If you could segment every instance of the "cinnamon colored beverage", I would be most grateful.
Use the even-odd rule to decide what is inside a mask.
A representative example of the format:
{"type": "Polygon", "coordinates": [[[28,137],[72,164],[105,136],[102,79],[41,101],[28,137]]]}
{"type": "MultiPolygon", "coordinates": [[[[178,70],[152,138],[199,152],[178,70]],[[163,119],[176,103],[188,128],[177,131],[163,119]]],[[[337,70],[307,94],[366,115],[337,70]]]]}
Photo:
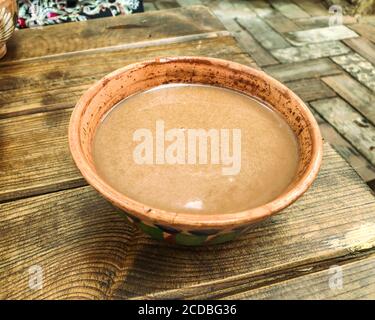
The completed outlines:
{"type": "Polygon", "coordinates": [[[193,212],[204,214],[230,213],[242,211],[263,205],[275,199],[289,186],[296,174],[299,162],[299,149],[296,136],[281,115],[260,101],[236,91],[212,86],[175,84],[160,86],[131,96],[120,102],[109,111],[98,126],[93,143],[93,155],[94,163],[99,175],[113,188],[126,196],[151,207],[173,212],[193,212]]]}

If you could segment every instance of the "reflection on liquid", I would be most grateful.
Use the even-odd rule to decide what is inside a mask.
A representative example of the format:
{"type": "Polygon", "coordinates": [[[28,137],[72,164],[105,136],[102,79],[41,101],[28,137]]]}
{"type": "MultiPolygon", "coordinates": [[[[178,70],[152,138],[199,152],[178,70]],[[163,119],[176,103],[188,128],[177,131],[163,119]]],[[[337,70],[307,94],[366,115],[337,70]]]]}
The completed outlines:
{"type": "Polygon", "coordinates": [[[187,209],[201,209],[203,208],[203,204],[201,200],[192,200],[194,201],[190,201],[186,203],[184,207],[187,209]]]}

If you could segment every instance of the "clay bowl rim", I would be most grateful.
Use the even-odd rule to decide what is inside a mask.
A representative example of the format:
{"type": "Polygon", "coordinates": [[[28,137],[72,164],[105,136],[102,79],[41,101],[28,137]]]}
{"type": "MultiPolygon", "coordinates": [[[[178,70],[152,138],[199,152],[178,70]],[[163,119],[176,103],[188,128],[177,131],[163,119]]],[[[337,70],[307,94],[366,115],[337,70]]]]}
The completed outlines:
{"type": "Polygon", "coordinates": [[[180,56],[176,57],[161,57],[131,64],[110,73],[97,82],[86,91],[78,101],[72,113],[69,125],[69,144],[71,153],[78,168],[88,183],[113,204],[142,220],[177,228],[200,229],[229,229],[253,223],[262,220],[271,215],[280,211],[295,202],[311,185],[317,176],[322,162],[323,144],[318,124],[309,109],[297,95],[285,86],[262,71],[231,61],[200,56],[180,56]],[[131,199],[117,191],[105,182],[91,167],[85,157],[80,142],[80,132],[81,118],[92,98],[110,81],[120,74],[155,63],[163,64],[181,60],[193,63],[206,62],[212,63],[223,67],[253,74],[268,81],[271,85],[287,91],[292,99],[297,102],[301,113],[304,117],[310,132],[312,145],[312,156],[305,172],[297,181],[292,182],[293,188],[284,192],[270,202],[258,207],[234,213],[206,214],[170,212],[149,206],[131,199]]]}

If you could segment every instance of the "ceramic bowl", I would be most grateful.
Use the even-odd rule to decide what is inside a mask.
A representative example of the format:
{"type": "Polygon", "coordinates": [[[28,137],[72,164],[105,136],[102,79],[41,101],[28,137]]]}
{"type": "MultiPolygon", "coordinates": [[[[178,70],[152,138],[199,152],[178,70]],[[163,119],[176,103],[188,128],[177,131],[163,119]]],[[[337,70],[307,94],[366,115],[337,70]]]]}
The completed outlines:
{"type": "Polygon", "coordinates": [[[183,245],[196,245],[221,243],[232,239],[249,228],[254,223],[262,220],[290,205],[306,191],[316,177],[320,167],[322,156],[322,141],[319,128],[313,116],[302,100],[286,87],[263,72],[234,62],[204,57],[165,57],[129,65],[106,76],[85,92],[78,102],[72,114],[69,129],[69,142],[71,152],[77,166],[85,178],[96,190],[117,207],[123,210],[125,216],[142,230],[155,238],[183,245]],[[169,212],[148,206],[131,199],[116,191],[99,176],[93,163],[92,146],[96,129],[103,116],[116,104],[128,96],[167,83],[187,83],[212,85],[232,89],[262,100],[281,114],[295,133],[299,144],[300,161],[296,177],[285,191],[274,200],[264,205],[249,210],[233,213],[203,215],[195,213],[187,213],[169,212]]]}

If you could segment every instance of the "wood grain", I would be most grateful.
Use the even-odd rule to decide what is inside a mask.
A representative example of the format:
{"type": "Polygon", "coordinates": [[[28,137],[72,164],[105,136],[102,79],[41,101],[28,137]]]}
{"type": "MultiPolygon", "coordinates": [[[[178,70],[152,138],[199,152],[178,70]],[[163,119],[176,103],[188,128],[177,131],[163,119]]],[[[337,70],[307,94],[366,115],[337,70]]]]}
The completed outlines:
{"type": "Polygon", "coordinates": [[[251,57],[258,66],[261,67],[278,64],[278,61],[258,44],[251,35],[244,31],[235,33],[235,38],[238,42],[240,47],[251,56],[251,57]]]}
{"type": "Polygon", "coordinates": [[[224,25],[226,29],[230,31],[237,41],[241,48],[251,55],[252,59],[256,62],[259,67],[263,66],[275,64],[279,62],[270,55],[263,47],[261,47],[253,37],[238,24],[237,17],[245,16],[248,18],[256,16],[250,9],[250,3],[246,1],[239,2],[221,1],[205,1],[204,3],[211,9],[224,25]]]}
{"type": "Polygon", "coordinates": [[[347,299],[352,300],[375,299],[375,256],[371,255],[370,257],[346,264],[335,264],[321,271],[282,282],[254,290],[233,295],[225,298],[230,299],[276,299],[281,300],[308,299],[343,300],[347,299]],[[342,274],[342,286],[336,280],[342,274]]]}
{"type": "Polygon", "coordinates": [[[348,75],[346,74],[328,77],[324,77],[321,79],[339,95],[345,100],[350,103],[353,107],[363,115],[371,122],[375,125],[375,111],[374,107],[375,101],[375,97],[370,91],[348,75]]]}
{"type": "Polygon", "coordinates": [[[203,4],[201,0],[177,0],[177,4],[178,2],[180,6],[186,6],[197,5],[201,5],[203,4]]]}
{"type": "Polygon", "coordinates": [[[275,30],[276,30],[281,33],[290,32],[300,30],[299,26],[294,23],[293,20],[289,19],[280,13],[278,12],[271,12],[273,13],[264,16],[263,19],[275,30]]]}
{"type": "Polygon", "coordinates": [[[0,146],[1,150],[0,165],[0,201],[49,192],[82,185],[85,183],[75,166],[68,150],[67,135],[67,130],[71,109],[47,113],[43,113],[20,117],[17,117],[0,121],[0,146]]]}
{"type": "Polygon", "coordinates": [[[249,1],[249,5],[252,10],[260,17],[264,17],[265,16],[273,13],[274,11],[273,7],[272,9],[269,3],[261,0],[252,0],[254,1],[249,1]]]}
{"type": "Polygon", "coordinates": [[[278,64],[278,61],[269,54],[265,49],[259,45],[255,39],[237,23],[236,19],[233,19],[224,15],[217,15],[226,28],[230,31],[237,41],[239,45],[243,50],[247,52],[256,63],[260,67],[271,65],[278,64]]]}
{"type": "Polygon", "coordinates": [[[225,0],[215,1],[207,0],[203,2],[208,8],[214,12],[217,17],[221,20],[223,17],[232,19],[242,17],[250,18],[251,17],[255,17],[256,14],[250,9],[250,5],[248,1],[235,1],[225,0]]]}
{"type": "Polygon", "coordinates": [[[343,159],[326,144],[323,166],[318,178],[311,189],[298,201],[289,208],[256,226],[236,241],[222,245],[194,248],[178,247],[152,240],[127,224],[121,214],[89,187],[78,188],[11,202],[0,205],[0,220],[1,228],[0,249],[2,256],[0,263],[0,278],[2,298],[30,299],[34,298],[110,298],[163,297],[221,297],[240,290],[245,290],[289,277],[309,273],[326,261],[349,259],[373,249],[375,235],[374,198],[367,187],[343,159]],[[28,269],[34,265],[42,266],[44,273],[43,290],[30,290],[28,286],[28,269]]]}
{"type": "Polygon", "coordinates": [[[293,91],[303,100],[306,102],[332,97],[336,96],[335,92],[330,89],[327,85],[323,83],[320,79],[313,78],[311,79],[305,79],[287,82],[285,84],[293,91]]]}
{"type": "Polygon", "coordinates": [[[357,150],[361,152],[370,163],[375,167],[375,126],[370,123],[341,98],[335,97],[337,98],[327,99],[311,102],[311,104],[315,110],[339,132],[356,147],[357,150]]]}
{"type": "Polygon", "coordinates": [[[1,60],[0,65],[7,62],[24,59],[82,51],[92,49],[117,46],[124,44],[195,34],[224,30],[223,26],[207,8],[200,6],[192,6],[194,7],[165,10],[156,14],[153,12],[147,12],[143,14],[127,15],[99,19],[95,19],[91,21],[74,22],[69,24],[62,24],[36,29],[25,29],[17,31],[7,44],[8,48],[8,53],[5,58],[1,60]],[[168,24],[168,28],[164,27],[168,24]]]}
{"type": "Polygon", "coordinates": [[[356,53],[349,54],[330,58],[334,61],[334,62],[338,64],[360,82],[374,92],[375,92],[375,66],[365,59],[356,53]]]}
{"type": "Polygon", "coordinates": [[[298,31],[290,32],[286,34],[286,39],[291,43],[296,46],[302,46],[311,43],[316,43],[330,41],[334,41],[346,39],[356,37],[359,35],[357,34],[347,27],[343,25],[338,26],[332,26],[314,29],[298,31]]]}
{"type": "Polygon", "coordinates": [[[281,0],[270,0],[271,5],[286,17],[290,19],[307,18],[311,16],[299,6],[289,1],[281,0]]]}
{"type": "Polygon", "coordinates": [[[294,3],[300,7],[311,16],[320,16],[329,15],[328,8],[327,8],[320,2],[308,0],[293,0],[294,3]]]}
{"type": "Polygon", "coordinates": [[[250,17],[254,17],[254,13],[249,9],[250,4],[247,2],[237,2],[233,3],[228,1],[221,1],[219,2],[208,2],[209,6],[215,13],[221,21],[227,30],[231,31],[237,42],[240,47],[249,54],[256,64],[255,68],[271,65],[278,64],[278,61],[260,45],[238,22],[238,18],[244,16],[248,18],[250,17]]]}
{"type": "Polygon", "coordinates": [[[177,8],[180,6],[177,1],[173,0],[157,0],[153,3],[155,3],[156,7],[160,10],[170,9],[177,8]]]}
{"type": "Polygon", "coordinates": [[[361,37],[357,38],[355,38],[344,40],[344,43],[355,51],[374,65],[375,65],[375,44],[365,38],[361,37]]]}
{"type": "Polygon", "coordinates": [[[362,15],[361,17],[360,15],[358,19],[359,23],[364,24],[369,24],[371,26],[375,26],[375,16],[373,15],[362,15]]]}
{"type": "Polygon", "coordinates": [[[281,64],[264,68],[264,71],[281,81],[290,81],[303,79],[308,78],[318,78],[324,76],[337,74],[342,73],[342,70],[335,64],[330,60],[325,58],[324,59],[310,60],[311,61],[293,63],[287,64],[281,64]]]}
{"type": "Polygon", "coordinates": [[[253,17],[249,18],[238,18],[237,20],[240,24],[242,26],[266,49],[277,49],[286,48],[290,46],[286,40],[261,19],[257,17],[253,17]]]}
{"type": "Polygon", "coordinates": [[[281,62],[284,63],[296,62],[309,60],[332,56],[346,54],[351,50],[341,42],[337,41],[327,41],[329,42],[316,43],[308,44],[304,46],[298,47],[293,47],[281,49],[273,50],[271,52],[272,55],[281,62]]]}
{"type": "Polygon", "coordinates": [[[343,137],[326,121],[310,106],[315,118],[319,124],[320,130],[325,141],[329,142],[332,147],[349,163],[364,181],[369,183],[375,179],[375,168],[365,157],[360,154],[352,144],[343,137]]]}
{"type": "MultiPolygon", "coordinates": [[[[221,4],[225,2],[225,3],[229,3],[232,8],[229,13],[230,14],[234,17],[240,17],[242,16],[253,17],[257,14],[252,10],[250,2],[246,0],[240,0],[236,1],[228,0],[219,0],[218,2],[221,4]]],[[[209,0],[207,1],[210,3],[213,1],[209,0]]],[[[207,2],[206,0],[206,4],[207,6],[207,2]]]]}
{"type": "Polygon", "coordinates": [[[375,25],[373,25],[369,23],[360,23],[356,24],[353,24],[349,27],[362,36],[366,38],[372,42],[375,43],[375,25]]]}
{"type": "Polygon", "coordinates": [[[155,7],[154,3],[150,2],[144,2],[144,11],[146,12],[153,11],[157,10],[156,5],[155,7]]]}
{"type": "MultiPolygon", "coordinates": [[[[300,29],[304,30],[321,28],[330,26],[329,25],[329,23],[331,16],[317,16],[315,17],[298,19],[294,20],[294,23],[299,26],[300,29]]],[[[355,17],[349,16],[343,16],[342,19],[344,25],[352,24],[357,23],[357,19],[355,17]]],[[[328,10],[327,8],[327,12],[328,14],[328,10]]]]}
{"type": "Polygon", "coordinates": [[[63,55],[46,58],[42,62],[38,59],[31,61],[21,61],[7,65],[0,65],[0,107],[0,119],[12,116],[73,107],[80,96],[89,86],[106,74],[125,65],[157,56],[178,55],[201,55],[233,60],[249,65],[253,62],[249,57],[245,58],[247,54],[236,46],[236,41],[230,36],[220,37],[210,34],[208,38],[201,34],[196,40],[164,45],[126,49],[82,52],[68,55],[63,55]]]}

